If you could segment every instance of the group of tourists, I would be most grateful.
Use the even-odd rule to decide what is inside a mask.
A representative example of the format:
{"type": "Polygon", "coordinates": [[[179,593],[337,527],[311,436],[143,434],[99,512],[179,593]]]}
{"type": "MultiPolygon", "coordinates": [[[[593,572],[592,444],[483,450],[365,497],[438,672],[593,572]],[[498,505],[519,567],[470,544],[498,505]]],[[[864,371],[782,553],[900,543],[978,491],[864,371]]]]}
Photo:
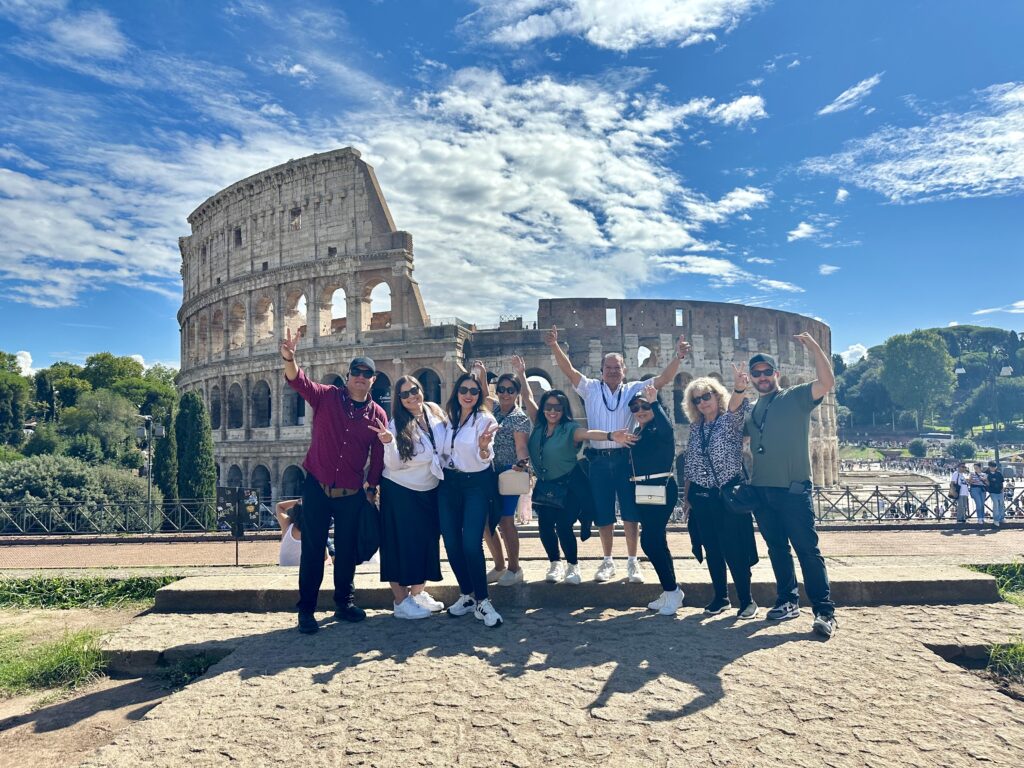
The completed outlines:
{"type": "MultiPolygon", "coordinates": [[[[479,361],[457,378],[445,406],[426,401],[424,387],[413,375],[395,381],[390,418],[369,395],[377,370],[369,356],[353,358],[346,383],[335,386],[312,382],[296,363],[297,338],[288,333],[280,348],[287,382],[314,410],[312,440],[304,464],[298,615],[298,631],[311,634],[319,628],[314,612],[323,572],[327,533],[334,522],[335,618],[360,622],[366,614],[355,602],[353,579],[367,516],[379,512],[380,578],[391,585],[395,618],[422,619],[443,611],[457,617],[470,614],[490,628],[504,621],[488,594],[490,585],[511,586],[524,581],[514,516],[522,494],[530,493],[548,566],[545,581],[573,586],[581,583],[575,527],[579,523],[579,540],[586,541],[596,526],[604,554],[593,578],[601,583],[616,579],[613,536],[617,508],[626,535],[626,581],[644,582],[638,545],[652,565],[663,591],[647,608],[673,616],[683,604],[665,529],[681,495],[675,477],[675,445],[672,425],[657,395],[675,377],[691,346],[680,337],[674,357],[656,378],[629,382],[624,357],[614,352],[603,357],[600,379],[591,379],[573,367],[553,327],[545,336],[555,360],[583,402],[587,428],[578,425],[567,393],[553,388],[535,398],[521,357],[510,358],[511,370],[496,377],[492,396],[485,366],[479,361]],[[447,608],[426,591],[427,582],[441,580],[440,538],[461,593],[447,608]],[[496,564],[488,573],[484,541],[496,564]]],[[[715,615],[730,609],[726,569],[733,577],[740,619],[753,619],[759,610],[751,595],[751,568],[757,561],[753,517],[766,543],[777,584],[777,602],[765,615],[773,621],[800,616],[798,588],[790,546],[796,552],[814,613],[813,631],[830,638],[838,626],[814,526],[809,451],[810,415],[835,383],[829,360],[812,337],[804,332],[794,338],[809,351],[817,371],[816,381],[783,389],[774,357],[757,353],[745,367],[735,366],[732,393],[717,378],[701,377],[689,383],[682,398],[691,426],[682,492],[693,552],[709,569],[715,596],[704,612],[715,615]],[[742,458],[744,438],[749,438],[753,469],[748,477],[742,458]]]]}
{"type": "Polygon", "coordinates": [[[969,500],[973,501],[977,524],[984,524],[986,505],[986,497],[991,507],[993,523],[997,529],[1003,524],[1006,516],[1006,506],[1004,496],[1005,479],[996,461],[989,461],[986,468],[980,463],[973,464],[973,468],[968,472],[967,462],[960,462],[950,477],[950,495],[955,501],[957,523],[965,523],[969,512],[969,500]]]}

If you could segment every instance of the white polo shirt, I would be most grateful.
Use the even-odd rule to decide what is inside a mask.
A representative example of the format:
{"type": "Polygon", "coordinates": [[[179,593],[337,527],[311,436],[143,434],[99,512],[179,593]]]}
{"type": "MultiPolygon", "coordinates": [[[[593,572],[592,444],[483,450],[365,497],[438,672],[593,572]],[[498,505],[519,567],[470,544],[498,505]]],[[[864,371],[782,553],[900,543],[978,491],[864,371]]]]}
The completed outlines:
{"type": "MultiPolygon", "coordinates": [[[[611,432],[627,428],[633,418],[628,406],[630,400],[652,382],[651,380],[629,382],[620,384],[616,391],[611,391],[603,381],[582,376],[575,390],[583,400],[587,418],[588,429],[611,432]]],[[[615,441],[590,441],[591,447],[597,449],[618,449],[623,447],[615,441]]]]}

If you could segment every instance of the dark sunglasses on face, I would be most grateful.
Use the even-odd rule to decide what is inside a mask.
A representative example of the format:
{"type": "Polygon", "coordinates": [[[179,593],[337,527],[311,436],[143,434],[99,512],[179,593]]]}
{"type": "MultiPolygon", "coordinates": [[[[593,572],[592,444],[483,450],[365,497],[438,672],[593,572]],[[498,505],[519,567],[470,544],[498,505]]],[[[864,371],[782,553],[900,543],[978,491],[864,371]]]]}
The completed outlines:
{"type": "Polygon", "coordinates": [[[418,395],[421,391],[419,386],[413,385],[408,389],[399,393],[399,398],[404,400],[412,396],[418,395]]]}
{"type": "Polygon", "coordinates": [[[561,413],[563,410],[562,406],[558,404],[549,404],[545,405],[543,410],[546,412],[556,412],[561,413]]]}
{"type": "Polygon", "coordinates": [[[714,396],[712,392],[708,392],[701,395],[696,396],[691,399],[694,406],[698,406],[702,402],[707,402],[711,400],[714,396]]]}
{"type": "Polygon", "coordinates": [[[470,395],[475,396],[479,395],[480,391],[479,387],[472,387],[460,386],[458,389],[458,393],[461,395],[470,395]]]}
{"type": "Polygon", "coordinates": [[[516,394],[516,389],[512,386],[497,386],[495,391],[499,394],[516,394]]]}
{"type": "Polygon", "coordinates": [[[637,402],[630,406],[629,407],[630,412],[635,414],[639,412],[640,410],[649,411],[652,409],[652,404],[645,402],[637,402]]]}
{"type": "Polygon", "coordinates": [[[750,370],[750,376],[754,378],[769,377],[773,376],[775,371],[771,366],[767,368],[759,369],[753,370],[755,369],[750,370]]]}
{"type": "Polygon", "coordinates": [[[350,370],[350,375],[364,378],[368,379],[374,377],[374,372],[366,368],[354,368],[350,370]]]}

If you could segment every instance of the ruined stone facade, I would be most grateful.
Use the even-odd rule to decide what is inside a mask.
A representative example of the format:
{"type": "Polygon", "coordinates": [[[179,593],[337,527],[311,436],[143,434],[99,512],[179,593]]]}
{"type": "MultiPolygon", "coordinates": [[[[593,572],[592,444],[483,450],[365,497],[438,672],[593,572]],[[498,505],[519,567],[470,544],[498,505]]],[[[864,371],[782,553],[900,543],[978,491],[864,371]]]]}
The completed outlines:
{"type": "MultiPolygon", "coordinates": [[[[315,381],[334,382],[346,373],[350,358],[367,353],[379,367],[373,396],[390,412],[391,385],[400,375],[415,374],[424,384],[429,398],[443,403],[466,361],[480,358],[495,372],[510,370],[509,356],[521,353],[537,386],[571,389],[543,341],[544,329],[557,324],[575,367],[597,377],[603,353],[624,352],[630,378],[655,376],[672,356],[676,337],[684,333],[695,349],[672,385],[661,391],[683,446],[688,430],[681,408],[682,388],[697,375],[713,375],[731,384],[732,364],[759,350],[775,354],[787,384],[813,379],[813,364],[792,335],[808,330],[827,352],[831,347],[828,325],[788,312],[723,303],[665,300],[554,299],[539,301],[537,323],[528,328],[518,316],[486,328],[457,318],[430,321],[413,274],[412,235],[396,229],[372,168],[351,147],[291,161],[244,179],[208,199],[187,218],[193,233],[180,239],[184,300],[178,315],[181,332],[180,390],[200,390],[210,411],[220,484],[255,486],[272,499],[298,495],[302,461],[309,443],[311,415],[284,381],[277,345],[287,332],[303,332],[297,355],[302,366],[315,381]],[[383,283],[390,290],[391,308],[374,312],[370,294],[383,283]]],[[[831,394],[813,416],[812,464],[815,483],[828,486],[838,481],[835,402],[831,394]]]]}

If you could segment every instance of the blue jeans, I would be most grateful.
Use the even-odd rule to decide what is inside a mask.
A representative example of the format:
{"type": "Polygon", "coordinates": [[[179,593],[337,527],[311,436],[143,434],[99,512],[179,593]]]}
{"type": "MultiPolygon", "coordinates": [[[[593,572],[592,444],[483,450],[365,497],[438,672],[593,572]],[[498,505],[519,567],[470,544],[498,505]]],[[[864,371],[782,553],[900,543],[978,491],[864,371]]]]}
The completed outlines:
{"type": "Polygon", "coordinates": [[[970,495],[974,502],[977,521],[978,525],[983,524],[985,512],[985,497],[986,493],[983,487],[979,486],[972,486],[970,489],[970,495]]]}
{"type": "Polygon", "coordinates": [[[989,498],[992,504],[992,509],[993,519],[995,523],[1000,525],[1004,522],[1005,516],[1005,503],[1003,493],[990,493],[989,498]]]}
{"type": "Polygon", "coordinates": [[[595,506],[595,516],[594,523],[598,528],[615,524],[615,501],[618,497],[620,514],[623,521],[640,522],[640,516],[636,508],[634,484],[629,479],[632,475],[628,450],[624,448],[615,450],[610,453],[586,452],[590,463],[589,480],[595,506]]]}
{"type": "Polygon", "coordinates": [[[441,533],[450,566],[455,576],[462,594],[474,595],[478,602],[489,598],[482,542],[484,528],[487,524],[494,487],[493,469],[487,469],[479,472],[469,473],[444,470],[445,478],[439,488],[439,510],[441,533]]]}
{"type": "Polygon", "coordinates": [[[755,487],[758,502],[754,512],[760,532],[768,547],[770,559],[777,584],[777,601],[799,603],[799,593],[790,545],[795,552],[800,563],[806,591],[816,615],[831,615],[836,608],[830,598],[830,587],[824,560],[819,550],[810,487],[802,493],[791,494],[787,488],[755,487]]]}

